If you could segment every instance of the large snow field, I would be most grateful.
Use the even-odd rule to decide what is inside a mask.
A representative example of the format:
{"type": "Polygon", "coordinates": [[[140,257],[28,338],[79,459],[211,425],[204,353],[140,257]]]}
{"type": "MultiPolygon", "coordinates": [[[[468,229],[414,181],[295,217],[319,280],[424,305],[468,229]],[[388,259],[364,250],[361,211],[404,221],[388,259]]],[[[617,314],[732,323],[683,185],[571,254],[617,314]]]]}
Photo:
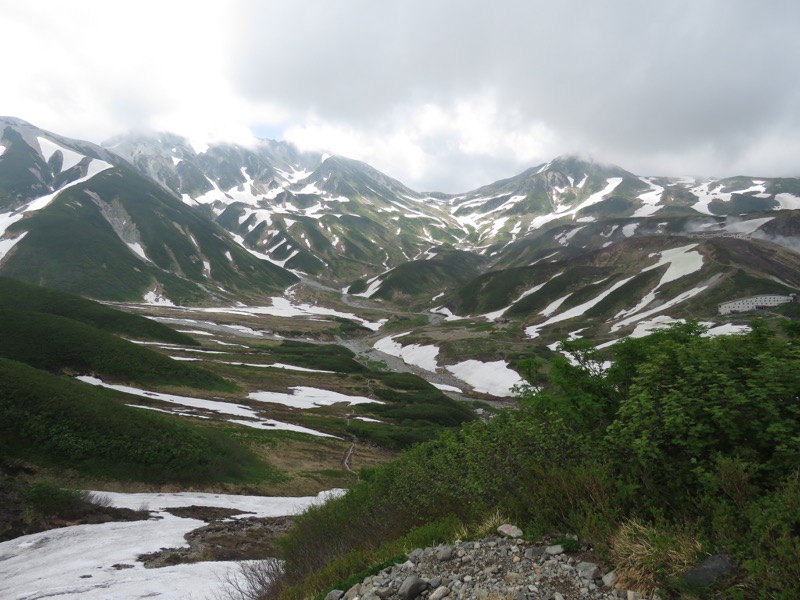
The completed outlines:
{"type": "Polygon", "coordinates": [[[437,358],[439,351],[438,346],[413,344],[404,346],[395,341],[396,338],[407,335],[409,331],[380,339],[373,346],[376,350],[402,359],[405,363],[418,366],[428,371],[435,372],[438,367],[437,358]]]}
{"type": "MultiPolygon", "coordinates": [[[[96,385],[137,396],[149,398],[181,406],[199,409],[236,417],[244,417],[236,420],[226,419],[231,422],[258,429],[283,430],[299,432],[321,437],[336,437],[315,430],[299,426],[261,417],[253,410],[247,407],[231,403],[175,395],[148,391],[126,386],[104,383],[99,379],[87,376],[81,376],[76,378],[88,384],[96,385]]],[[[181,416],[193,416],[182,410],[176,410],[172,413],[181,416]]]]}
{"type": "Polygon", "coordinates": [[[351,396],[328,390],[324,390],[305,386],[295,386],[290,388],[294,392],[291,394],[267,391],[249,393],[248,398],[259,401],[280,404],[294,408],[304,409],[341,403],[355,404],[370,403],[382,404],[383,402],[360,396],[351,396]]]}
{"type": "Polygon", "coordinates": [[[236,509],[253,513],[245,516],[282,516],[296,514],[316,503],[322,502],[330,495],[329,491],[314,497],[281,498],[194,493],[165,493],[131,494],[97,492],[110,499],[113,506],[135,509],[144,508],[156,512],[150,520],[72,526],[25,536],[0,543],[0,597],[19,600],[30,600],[46,598],[83,599],[93,600],[154,598],[173,599],[205,599],[222,590],[225,576],[236,577],[236,564],[231,562],[204,562],[151,569],[136,561],[138,555],[157,551],[162,548],[185,547],[185,534],[206,524],[202,521],[177,517],[163,511],[167,508],[196,505],[236,509]]]}
{"type": "Polygon", "coordinates": [[[444,367],[458,378],[470,385],[476,392],[485,393],[499,397],[509,397],[513,395],[512,389],[514,385],[524,383],[519,374],[508,367],[508,363],[502,360],[486,363],[475,360],[469,360],[444,367]]]}

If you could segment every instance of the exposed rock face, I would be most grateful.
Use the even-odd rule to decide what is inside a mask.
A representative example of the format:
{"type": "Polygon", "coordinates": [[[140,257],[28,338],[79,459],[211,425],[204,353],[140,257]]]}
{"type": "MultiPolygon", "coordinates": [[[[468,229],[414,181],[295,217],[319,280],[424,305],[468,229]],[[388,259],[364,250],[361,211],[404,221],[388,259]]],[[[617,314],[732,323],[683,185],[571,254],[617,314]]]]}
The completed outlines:
{"type": "Polygon", "coordinates": [[[590,600],[625,598],[629,595],[626,590],[613,589],[604,584],[602,565],[584,553],[578,557],[563,553],[553,555],[546,552],[544,546],[538,546],[517,538],[493,537],[478,541],[415,550],[410,553],[406,562],[384,570],[347,590],[334,590],[328,594],[327,600],[375,600],[414,600],[421,597],[430,600],[454,599],[549,600],[576,598],[590,600]]]}

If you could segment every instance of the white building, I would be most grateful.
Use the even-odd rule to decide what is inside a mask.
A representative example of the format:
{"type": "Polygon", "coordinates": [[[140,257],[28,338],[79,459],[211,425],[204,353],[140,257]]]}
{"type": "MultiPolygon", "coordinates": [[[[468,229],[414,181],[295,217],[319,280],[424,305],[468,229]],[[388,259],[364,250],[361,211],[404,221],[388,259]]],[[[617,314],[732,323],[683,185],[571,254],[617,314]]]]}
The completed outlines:
{"type": "Polygon", "coordinates": [[[795,295],[763,294],[725,302],[718,305],[719,314],[723,315],[733,313],[750,311],[762,308],[776,306],[795,301],[795,295]]]}

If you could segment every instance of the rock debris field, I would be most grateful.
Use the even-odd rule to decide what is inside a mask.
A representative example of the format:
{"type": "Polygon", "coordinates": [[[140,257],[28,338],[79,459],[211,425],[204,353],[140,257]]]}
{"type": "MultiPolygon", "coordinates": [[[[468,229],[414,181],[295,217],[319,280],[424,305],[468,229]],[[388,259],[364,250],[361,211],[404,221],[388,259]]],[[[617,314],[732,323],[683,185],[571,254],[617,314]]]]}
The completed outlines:
{"type": "Polygon", "coordinates": [[[346,590],[334,590],[328,593],[325,600],[439,600],[444,599],[529,600],[562,600],[581,599],[592,600],[619,599],[638,600],[643,597],[637,592],[617,589],[615,571],[604,572],[599,562],[595,562],[583,554],[575,556],[565,553],[560,545],[548,546],[536,545],[517,538],[496,536],[480,540],[415,550],[408,554],[406,562],[389,567],[346,590]]]}

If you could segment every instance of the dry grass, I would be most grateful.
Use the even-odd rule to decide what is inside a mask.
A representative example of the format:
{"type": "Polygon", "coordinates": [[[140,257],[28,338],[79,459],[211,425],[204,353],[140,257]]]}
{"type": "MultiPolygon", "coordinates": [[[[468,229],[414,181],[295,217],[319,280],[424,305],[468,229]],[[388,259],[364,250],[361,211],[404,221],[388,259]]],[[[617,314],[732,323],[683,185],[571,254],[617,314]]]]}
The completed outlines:
{"type": "Polygon", "coordinates": [[[280,561],[273,559],[258,561],[248,561],[239,563],[237,571],[228,573],[222,580],[222,590],[215,595],[215,600],[262,600],[274,596],[279,586],[282,573],[282,567],[280,561]]]}
{"type": "Polygon", "coordinates": [[[610,544],[611,555],[619,578],[618,582],[622,587],[649,594],[653,593],[661,584],[684,573],[695,564],[702,551],[700,542],[692,536],[687,529],[659,529],[641,523],[635,520],[628,520],[621,524],[617,532],[611,537],[610,544]]]}
{"type": "Polygon", "coordinates": [[[464,540],[480,538],[496,535],[499,526],[509,522],[509,520],[498,510],[493,513],[488,514],[481,522],[471,525],[463,525],[455,531],[455,539],[464,540]]]}

